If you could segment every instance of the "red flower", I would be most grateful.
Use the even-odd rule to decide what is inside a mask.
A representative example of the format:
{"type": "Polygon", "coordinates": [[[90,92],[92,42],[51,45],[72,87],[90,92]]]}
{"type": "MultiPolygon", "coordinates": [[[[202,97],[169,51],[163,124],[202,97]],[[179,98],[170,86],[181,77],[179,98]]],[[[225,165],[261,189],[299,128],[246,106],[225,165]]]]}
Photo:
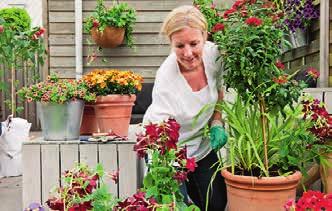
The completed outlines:
{"type": "Polygon", "coordinates": [[[4,26],[2,25],[0,25],[0,34],[3,33],[4,29],[4,26]]]}
{"type": "Polygon", "coordinates": [[[275,63],[275,64],[278,69],[284,70],[285,69],[285,65],[279,60],[278,59],[275,63]]]}
{"type": "Polygon", "coordinates": [[[250,3],[248,4],[255,4],[256,2],[256,0],[246,0],[250,3]]]}
{"type": "Polygon", "coordinates": [[[227,10],[224,12],[224,17],[226,20],[229,16],[231,14],[237,11],[235,10],[237,9],[232,8],[227,10]]]}
{"type": "Polygon", "coordinates": [[[146,132],[146,133],[151,139],[156,140],[159,135],[158,131],[157,130],[157,125],[155,124],[149,123],[151,124],[149,124],[145,126],[146,132]]]}
{"type": "Polygon", "coordinates": [[[112,175],[112,173],[110,173],[111,178],[115,183],[116,185],[118,183],[119,177],[119,171],[115,171],[112,175]]]}
{"type": "Polygon", "coordinates": [[[306,72],[307,72],[307,76],[309,76],[313,78],[314,79],[315,79],[319,78],[320,74],[315,68],[311,67],[309,67],[306,72]]]}
{"type": "Polygon", "coordinates": [[[223,31],[225,28],[224,24],[220,23],[216,23],[218,24],[215,24],[211,30],[211,32],[216,33],[214,32],[223,31]]]}
{"type": "Polygon", "coordinates": [[[59,199],[54,197],[49,199],[46,202],[46,203],[50,209],[51,208],[52,210],[56,210],[63,211],[64,209],[64,203],[62,199],[59,199]]]}
{"type": "Polygon", "coordinates": [[[174,180],[175,179],[181,183],[185,181],[187,178],[187,172],[177,171],[174,176],[174,180]]]}
{"type": "Polygon", "coordinates": [[[241,8],[244,4],[245,2],[242,0],[237,0],[232,6],[232,8],[237,10],[237,9],[241,8]]]}
{"type": "Polygon", "coordinates": [[[249,17],[251,18],[247,18],[245,21],[246,24],[252,26],[258,26],[262,25],[263,21],[261,19],[254,17],[249,17]]]}
{"type": "Polygon", "coordinates": [[[211,9],[215,9],[216,7],[216,6],[213,2],[210,7],[211,9]]]}
{"type": "Polygon", "coordinates": [[[171,129],[177,131],[181,128],[180,127],[179,123],[176,123],[178,122],[174,119],[169,119],[167,122],[171,129]]]}
{"type": "Polygon", "coordinates": [[[99,22],[97,20],[93,20],[93,27],[99,27],[99,22]]]}
{"type": "Polygon", "coordinates": [[[189,172],[194,172],[195,169],[197,165],[195,161],[195,158],[187,158],[186,167],[187,168],[189,172]]]}

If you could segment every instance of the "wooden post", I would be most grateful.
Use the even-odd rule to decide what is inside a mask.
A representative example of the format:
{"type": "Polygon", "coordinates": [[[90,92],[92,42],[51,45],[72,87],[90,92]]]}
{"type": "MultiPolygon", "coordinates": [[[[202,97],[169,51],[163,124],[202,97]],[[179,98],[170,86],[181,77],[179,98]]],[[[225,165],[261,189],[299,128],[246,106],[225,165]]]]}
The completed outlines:
{"type": "Polygon", "coordinates": [[[318,87],[328,87],[329,73],[329,0],[322,0],[324,1],[320,1],[320,52],[319,56],[320,68],[320,74],[318,87]]]}

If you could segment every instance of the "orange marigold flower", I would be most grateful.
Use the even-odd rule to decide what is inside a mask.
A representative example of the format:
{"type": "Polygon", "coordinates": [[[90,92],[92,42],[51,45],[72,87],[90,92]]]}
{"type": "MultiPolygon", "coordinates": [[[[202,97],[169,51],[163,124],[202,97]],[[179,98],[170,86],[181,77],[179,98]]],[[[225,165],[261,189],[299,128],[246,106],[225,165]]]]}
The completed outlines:
{"type": "Polygon", "coordinates": [[[273,81],[276,83],[281,84],[285,84],[288,80],[288,76],[286,75],[281,75],[283,76],[279,76],[278,78],[273,78],[273,81]]]}

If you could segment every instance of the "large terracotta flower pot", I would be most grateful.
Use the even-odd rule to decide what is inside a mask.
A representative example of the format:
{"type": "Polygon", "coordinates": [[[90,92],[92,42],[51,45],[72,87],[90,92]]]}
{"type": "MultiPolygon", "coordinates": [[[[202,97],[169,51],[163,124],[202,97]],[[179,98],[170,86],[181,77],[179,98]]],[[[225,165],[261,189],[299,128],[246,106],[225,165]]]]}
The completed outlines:
{"type": "MultiPolygon", "coordinates": [[[[323,189],[325,193],[332,193],[332,167],[330,166],[325,166],[321,165],[320,168],[321,182],[322,180],[323,185],[323,189]]],[[[332,153],[330,153],[326,155],[328,163],[332,165],[332,153]]],[[[327,144],[332,145],[332,140],[328,140],[330,141],[327,141],[327,144]]]]}
{"type": "Polygon", "coordinates": [[[93,104],[85,104],[83,114],[82,122],[80,130],[80,134],[83,135],[90,135],[93,133],[98,133],[99,131],[99,130],[94,108],[95,105],[93,104]]]}
{"type": "Polygon", "coordinates": [[[274,211],[284,211],[283,205],[290,199],[295,199],[296,195],[296,188],[302,176],[300,172],[296,172],[293,174],[286,177],[279,176],[277,177],[264,177],[260,178],[256,177],[235,175],[231,174],[228,170],[223,170],[222,175],[224,176],[227,187],[228,207],[228,211],[261,211],[265,210],[274,211]]]}
{"type": "Polygon", "coordinates": [[[132,108],[136,99],[136,95],[109,95],[105,96],[98,96],[95,105],[95,112],[100,132],[112,132],[117,135],[124,136],[128,136],[128,130],[131,116],[132,108]]]}
{"type": "Polygon", "coordinates": [[[107,26],[104,30],[103,32],[98,31],[96,27],[93,27],[91,30],[91,34],[93,39],[98,46],[105,48],[112,48],[116,47],[121,44],[122,44],[123,40],[124,40],[125,28],[119,28],[115,27],[107,26]]]}

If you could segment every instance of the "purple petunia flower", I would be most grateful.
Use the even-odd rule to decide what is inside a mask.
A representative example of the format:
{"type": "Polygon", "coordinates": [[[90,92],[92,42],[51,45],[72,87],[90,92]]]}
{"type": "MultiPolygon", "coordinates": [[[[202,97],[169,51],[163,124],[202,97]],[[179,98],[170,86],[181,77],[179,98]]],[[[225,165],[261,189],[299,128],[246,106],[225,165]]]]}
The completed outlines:
{"type": "Polygon", "coordinates": [[[31,203],[24,211],[45,211],[44,207],[39,203],[35,202],[31,203]]]}

